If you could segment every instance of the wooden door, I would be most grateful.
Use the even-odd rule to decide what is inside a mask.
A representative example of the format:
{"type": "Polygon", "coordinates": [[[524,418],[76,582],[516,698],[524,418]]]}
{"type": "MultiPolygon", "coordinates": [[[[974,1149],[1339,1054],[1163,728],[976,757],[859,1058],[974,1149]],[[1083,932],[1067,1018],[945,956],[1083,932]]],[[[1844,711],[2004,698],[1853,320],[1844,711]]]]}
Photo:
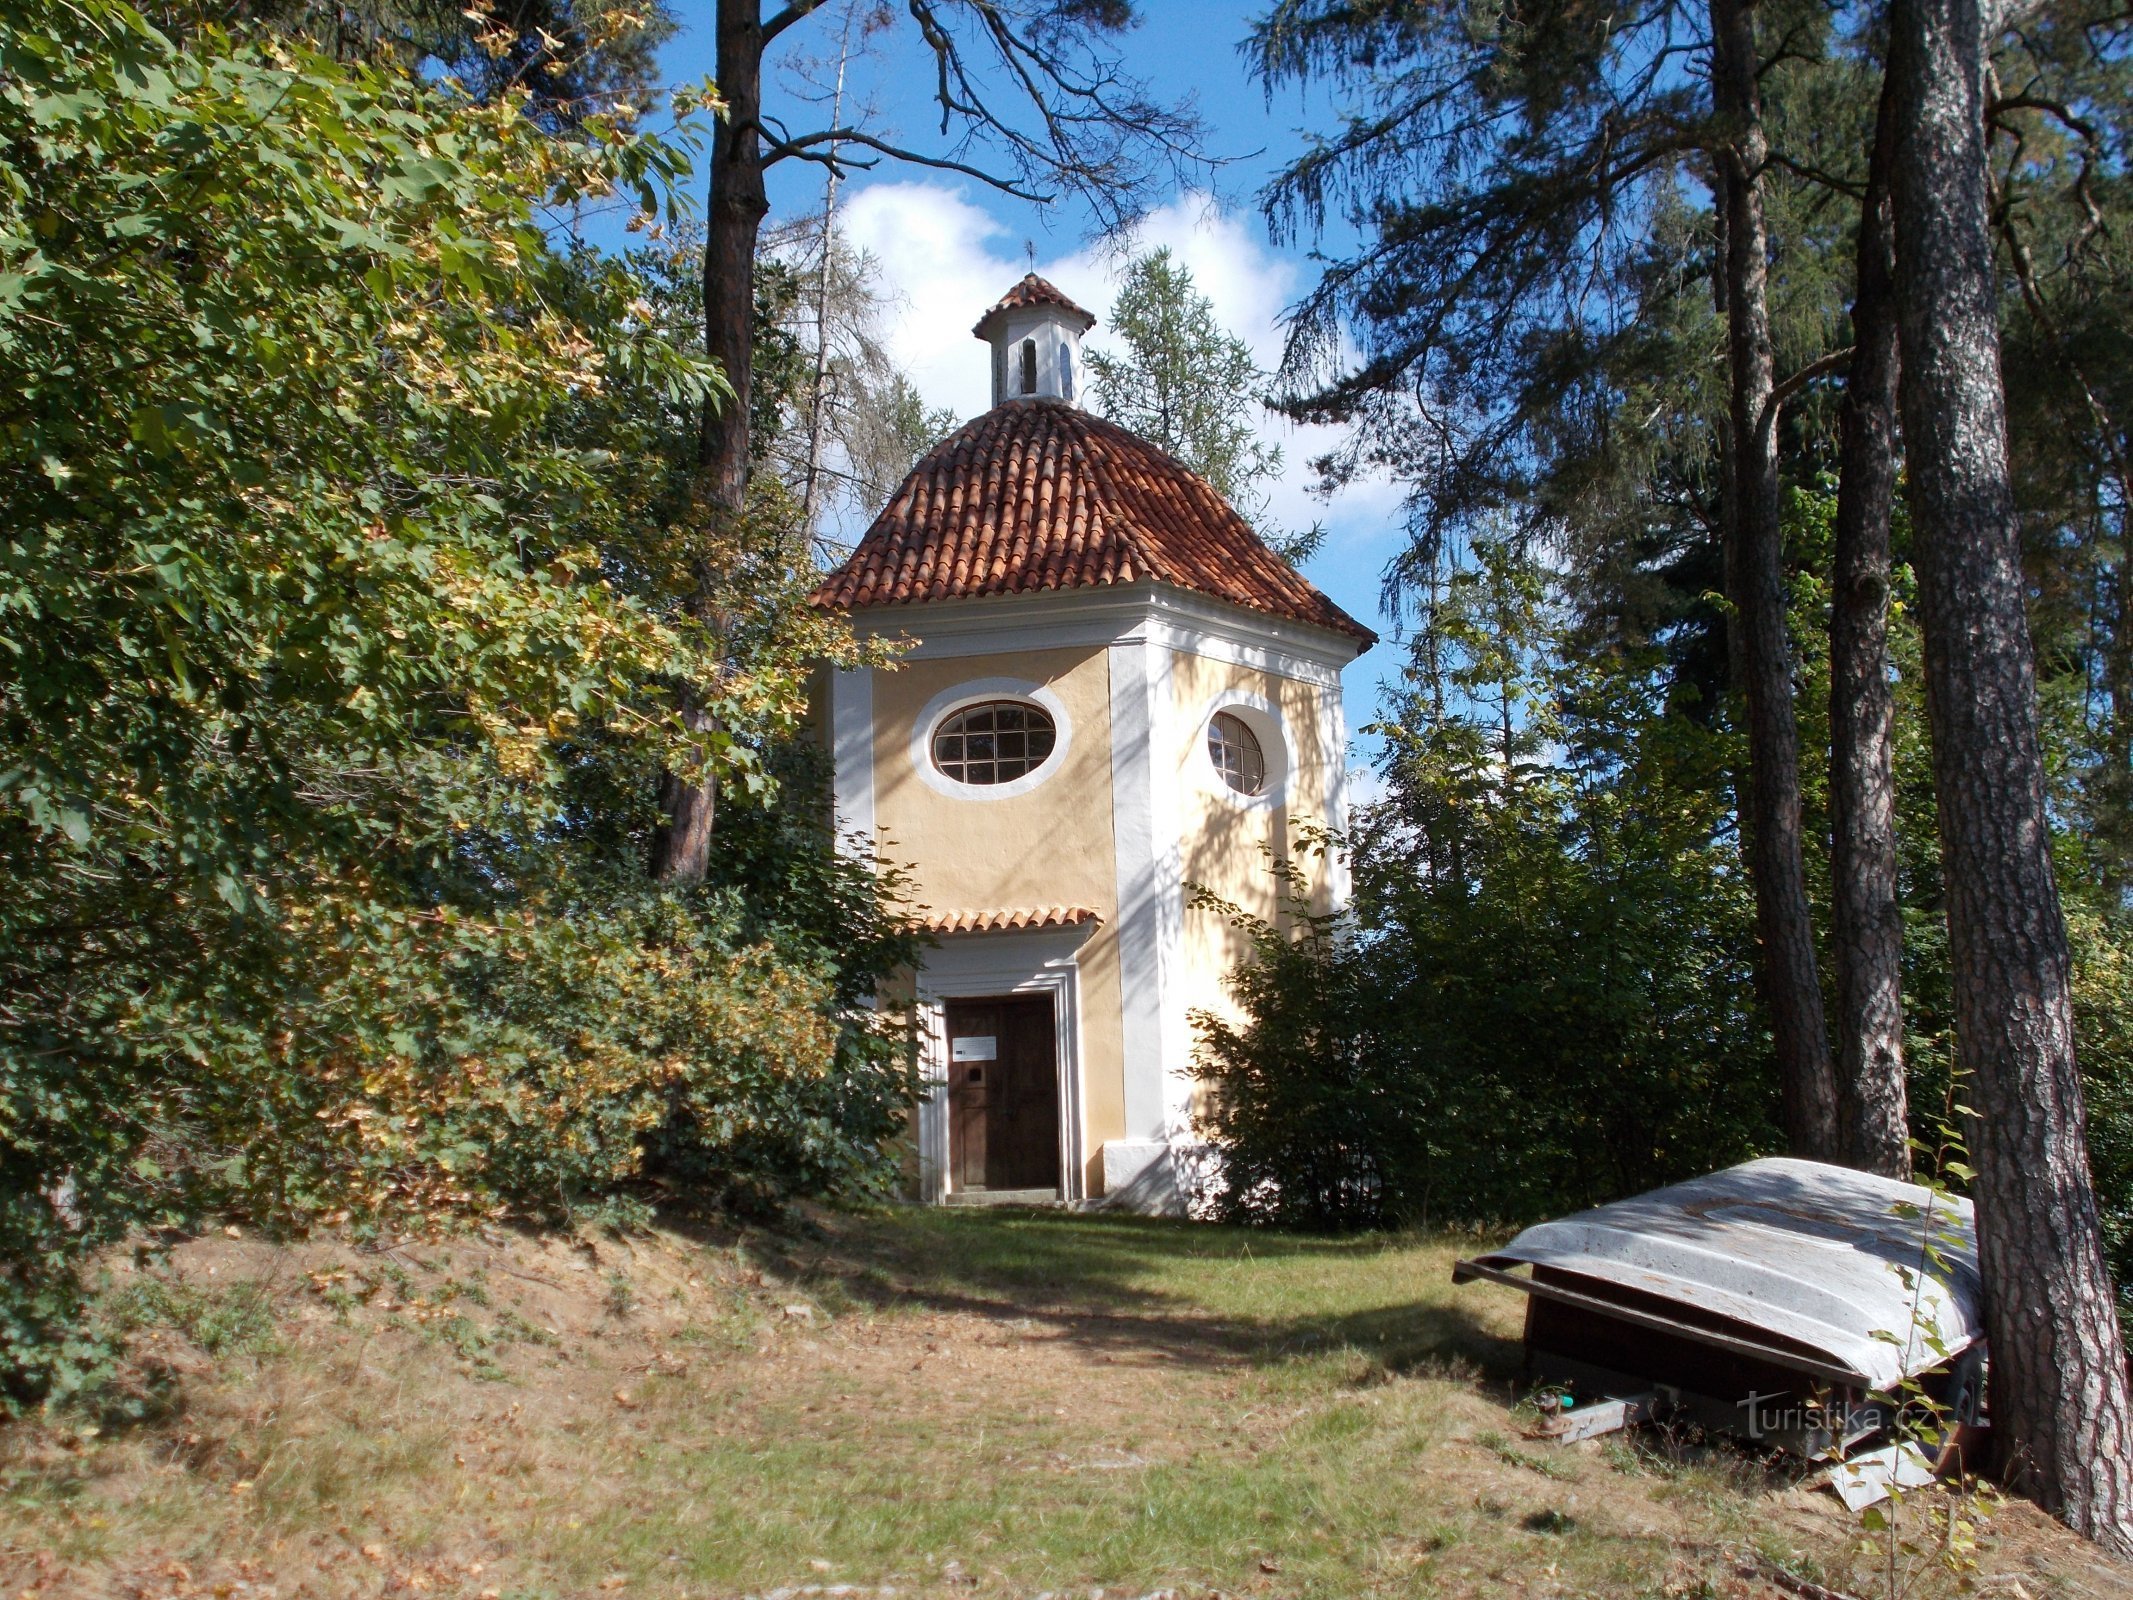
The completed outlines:
{"type": "Polygon", "coordinates": [[[959,1190],[1057,1189],[1059,1181],[1059,1095],[1053,1003],[1050,996],[950,1001],[946,1006],[950,1116],[950,1170],[953,1187],[959,1190]]]}

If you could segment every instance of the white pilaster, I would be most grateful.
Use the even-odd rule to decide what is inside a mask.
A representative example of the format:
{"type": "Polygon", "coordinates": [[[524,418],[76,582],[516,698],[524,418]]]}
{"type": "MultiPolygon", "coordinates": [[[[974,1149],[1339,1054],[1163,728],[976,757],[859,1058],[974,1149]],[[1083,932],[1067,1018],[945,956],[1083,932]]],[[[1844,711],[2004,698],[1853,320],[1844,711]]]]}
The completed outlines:
{"type": "Polygon", "coordinates": [[[874,764],[875,745],[872,668],[833,671],[830,686],[830,720],[835,826],[839,848],[873,860],[876,836],[874,764]]]}
{"type": "Polygon", "coordinates": [[[1164,737],[1169,723],[1169,650],[1148,637],[1148,630],[1139,630],[1109,646],[1110,700],[1118,954],[1122,991],[1125,1139],[1135,1143],[1165,1142],[1170,1134],[1174,1035],[1170,1022],[1178,956],[1177,847],[1171,752],[1164,737]]]}
{"type": "MultiPolygon", "coordinates": [[[[1320,725],[1324,732],[1324,758],[1328,763],[1328,826],[1344,835],[1350,824],[1348,807],[1347,746],[1344,703],[1338,680],[1333,685],[1320,688],[1322,707],[1320,725]]],[[[1352,877],[1347,853],[1343,851],[1328,858],[1328,892],[1331,910],[1345,910],[1352,896],[1352,877]]]]}

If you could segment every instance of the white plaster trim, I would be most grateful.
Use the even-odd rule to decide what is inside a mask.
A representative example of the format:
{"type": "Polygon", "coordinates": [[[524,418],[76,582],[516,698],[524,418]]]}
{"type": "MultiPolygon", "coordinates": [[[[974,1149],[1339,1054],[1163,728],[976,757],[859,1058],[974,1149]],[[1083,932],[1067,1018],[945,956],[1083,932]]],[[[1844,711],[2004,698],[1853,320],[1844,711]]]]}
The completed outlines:
{"type": "MultiPolygon", "coordinates": [[[[1349,828],[1348,756],[1344,701],[1338,687],[1322,690],[1323,701],[1319,722],[1325,742],[1323,759],[1328,762],[1328,827],[1345,838],[1349,828]]],[[[1352,872],[1347,848],[1341,848],[1327,856],[1329,909],[1337,913],[1346,909],[1353,896],[1352,872]]]]}
{"type": "Polygon", "coordinates": [[[1132,638],[1109,646],[1114,836],[1123,1056],[1125,1139],[1156,1140],[1167,1138],[1174,1031],[1170,1017],[1182,937],[1182,890],[1172,778],[1177,751],[1169,735],[1171,687],[1169,650],[1147,638],[1132,638]]]}
{"type": "Polygon", "coordinates": [[[872,863],[876,851],[875,762],[875,733],[872,668],[833,671],[830,682],[830,710],[835,830],[840,850],[872,863]]]}
{"type": "Polygon", "coordinates": [[[924,660],[1037,649],[1110,645],[1131,637],[1158,638],[1171,649],[1320,685],[1338,682],[1339,671],[1364,651],[1363,642],[1347,635],[1237,607],[1164,584],[1149,583],[863,608],[848,614],[851,626],[865,637],[905,641],[908,659],[924,660]]]}
{"type": "Polygon", "coordinates": [[[921,998],[916,1004],[919,1045],[920,1088],[917,1107],[918,1149],[918,1200],[930,1204],[940,1204],[948,1193],[949,1145],[947,1055],[944,1008],[921,998]]]}
{"type": "Polygon", "coordinates": [[[1287,804],[1289,784],[1294,769],[1287,727],[1275,702],[1263,695],[1239,689],[1221,689],[1202,703],[1190,724],[1193,740],[1186,763],[1197,775],[1199,788],[1238,810],[1257,813],[1270,812],[1287,804]],[[1266,764],[1266,780],[1259,794],[1246,795],[1228,786],[1217,770],[1207,747],[1211,720],[1221,712],[1236,714],[1259,739],[1266,764]]]}
{"type": "Polygon", "coordinates": [[[947,689],[927,702],[915,722],[909,754],[920,779],[936,792],[950,798],[980,801],[998,800],[1029,793],[1060,771],[1071,743],[1072,724],[1063,701],[1052,690],[1037,682],[1019,678],[997,677],[970,680],[947,689]],[[934,766],[931,741],[940,722],[962,708],[1000,699],[1023,700],[1040,706],[1054,720],[1055,746],[1043,763],[1014,780],[991,785],[962,783],[949,777],[934,766]]]}
{"type": "Polygon", "coordinates": [[[1053,1004],[1060,1113],[1060,1197],[1065,1200],[1083,1199],[1085,1109],[1082,1063],[1078,953],[1094,924],[1068,929],[953,936],[926,954],[916,979],[920,1027],[922,1093],[918,1109],[920,1199],[939,1204],[950,1193],[945,1004],[950,999],[970,999],[1019,994],[1050,994],[1053,1004]]]}
{"type": "Polygon", "coordinates": [[[1173,1140],[1190,1124],[1193,1047],[1189,1017],[1184,1003],[1185,903],[1181,758],[1190,756],[1181,746],[1185,730],[1178,707],[1173,672],[1175,653],[1159,624],[1150,629],[1153,778],[1152,807],[1157,849],[1155,871],[1160,960],[1156,971],[1161,1022],[1162,1137],[1173,1140]]]}
{"type": "Polygon", "coordinates": [[[1277,637],[1254,637],[1244,628],[1209,625],[1209,619],[1159,615],[1153,619],[1154,636],[1177,653],[1194,655],[1228,664],[1314,684],[1336,682],[1346,659],[1331,661],[1290,648],[1277,637]]]}

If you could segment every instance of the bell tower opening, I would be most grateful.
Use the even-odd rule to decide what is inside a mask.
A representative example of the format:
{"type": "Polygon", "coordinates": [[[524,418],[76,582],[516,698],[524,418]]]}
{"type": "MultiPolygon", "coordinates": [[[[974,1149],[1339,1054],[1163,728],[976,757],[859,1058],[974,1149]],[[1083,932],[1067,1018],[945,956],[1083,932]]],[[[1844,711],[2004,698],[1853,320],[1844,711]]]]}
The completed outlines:
{"type": "Polygon", "coordinates": [[[975,326],[973,335],[991,345],[993,404],[1034,398],[1076,403],[1079,342],[1097,320],[1051,284],[1031,272],[1015,285],[975,326]]]}

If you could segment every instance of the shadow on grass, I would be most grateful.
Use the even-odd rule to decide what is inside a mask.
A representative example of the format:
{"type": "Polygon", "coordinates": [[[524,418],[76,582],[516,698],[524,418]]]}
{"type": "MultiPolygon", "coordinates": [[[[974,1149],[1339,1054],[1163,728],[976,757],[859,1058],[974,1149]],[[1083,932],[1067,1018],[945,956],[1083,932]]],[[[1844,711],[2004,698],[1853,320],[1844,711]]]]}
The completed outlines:
{"type": "Polygon", "coordinates": [[[1455,1239],[1381,1234],[1331,1237],[1273,1233],[1161,1219],[1041,1210],[912,1210],[830,1217],[806,1235],[783,1231],[752,1232],[738,1241],[773,1270],[875,1310],[938,1310],[1045,1327],[1055,1336],[1119,1359],[1265,1367],[1348,1352],[1361,1359],[1356,1381],[1410,1372],[1509,1382],[1522,1371],[1522,1346],[1486,1322],[1471,1291],[1452,1291],[1448,1275],[1455,1239]],[[1443,1298],[1365,1305],[1374,1266],[1390,1266],[1421,1249],[1443,1255],[1443,1298]],[[1224,1277],[1231,1272],[1255,1275],[1264,1291],[1251,1311],[1224,1306],[1224,1277]]]}

